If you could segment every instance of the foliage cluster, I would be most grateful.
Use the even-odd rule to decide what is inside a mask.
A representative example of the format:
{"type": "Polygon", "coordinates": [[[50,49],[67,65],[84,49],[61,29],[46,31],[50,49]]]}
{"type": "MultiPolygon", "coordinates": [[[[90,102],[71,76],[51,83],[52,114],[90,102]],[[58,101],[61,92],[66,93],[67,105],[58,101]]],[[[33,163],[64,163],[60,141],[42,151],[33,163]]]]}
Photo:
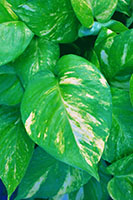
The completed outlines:
{"type": "Polygon", "coordinates": [[[38,198],[42,199],[57,200],[133,200],[133,98],[133,31],[132,27],[133,17],[133,1],[127,0],[29,0],[0,0],[0,178],[7,191],[8,200],[11,199],[20,200],[24,199],[33,200],[38,198]],[[15,197],[11,196],[16,189],[15,197]]]}

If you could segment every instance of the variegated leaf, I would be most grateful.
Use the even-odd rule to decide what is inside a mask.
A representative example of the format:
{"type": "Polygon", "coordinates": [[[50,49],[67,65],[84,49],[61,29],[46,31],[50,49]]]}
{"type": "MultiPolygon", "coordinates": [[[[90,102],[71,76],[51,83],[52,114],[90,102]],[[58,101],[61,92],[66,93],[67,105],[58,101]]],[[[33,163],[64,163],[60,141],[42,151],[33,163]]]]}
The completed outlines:
{"type": "Polygon", "coordinates": [[[34,143],[31,140],[26,133],[23,125],[21,121],[20,116],[19,107],[0,106],[0,177],[6,187],[8,193],[8,197],[9,199],[11,195],[19,184],[24,175],[24,174],[29,163],[30,158],[31,158],[34,147],[34,143]]]}
{"type": "Polygon", "coordinates": [[[22,119],[28,134],[35,142],[56,158],[68,164],[85,170],[98,179],[97,168],[97,163],[100,159],[104,148],[105,141],[107,140],[109,133],[109,129],[111,125],[111,95],[109,86],[103,76],[96,67],[83,58],[75,55],[66,55],[59,60],[55,69],[56,77],[52,72],[48,71],[38,74],[32,79],[27,88],[22,101],[21,107],[22,119]]]}
{"type": "Polygon", "coordinates": [[[85,171],[74,168],[59,161],[55,159],[48,154],[42,149],[38,147],[37,147],[34,152],[33,156],[29,165],[26,173],[19,187],[18,192],[16,199],[17,200],[25,199],[33,197],[36,198],[45,198],[45,197],[49,198],[56,195],[56,197],[62,195],[66,193],[69,193],[78,189],[90,179],[90,175],[85,172],[85,171]]]}

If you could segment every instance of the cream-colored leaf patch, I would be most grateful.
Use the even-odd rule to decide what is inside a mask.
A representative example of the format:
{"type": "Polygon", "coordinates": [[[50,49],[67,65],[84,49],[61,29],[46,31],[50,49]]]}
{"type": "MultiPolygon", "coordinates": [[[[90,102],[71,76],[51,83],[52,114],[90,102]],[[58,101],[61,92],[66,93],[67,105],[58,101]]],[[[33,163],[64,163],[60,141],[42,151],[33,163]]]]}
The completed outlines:
{"type": "Polygon", "coordinates": [[[25,123],[25,127],[28,134],[31,135],[31,124],[32,126],[35,122],[35,113],[31,112],[25,123]]]}

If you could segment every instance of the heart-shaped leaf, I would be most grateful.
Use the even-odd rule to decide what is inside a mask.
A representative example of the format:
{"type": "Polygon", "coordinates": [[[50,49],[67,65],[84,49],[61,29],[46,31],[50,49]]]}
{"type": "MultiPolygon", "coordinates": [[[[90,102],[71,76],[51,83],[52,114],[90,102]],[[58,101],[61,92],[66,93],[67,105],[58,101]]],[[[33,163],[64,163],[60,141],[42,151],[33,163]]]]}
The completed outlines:
{"type": "Polygon", "coordinates": [[[110,89],[105,79],[96,67],[83,58],[75,55],[66,55],[59,60],[55,69],[56,73],[56,78],[53,73],[49,71],[37,74],[30,82],[27,88],[22,101],[21,107],[22,119],[28,134],[39,145],[56,158],[66,163],[80,168],[88,172],[95,177],[98,178],[97,169],[97,163],[101,157],[104,147],[105,141],[107,140],[109,133],[109,129],[111,125],[111,98],[110,89]]]}

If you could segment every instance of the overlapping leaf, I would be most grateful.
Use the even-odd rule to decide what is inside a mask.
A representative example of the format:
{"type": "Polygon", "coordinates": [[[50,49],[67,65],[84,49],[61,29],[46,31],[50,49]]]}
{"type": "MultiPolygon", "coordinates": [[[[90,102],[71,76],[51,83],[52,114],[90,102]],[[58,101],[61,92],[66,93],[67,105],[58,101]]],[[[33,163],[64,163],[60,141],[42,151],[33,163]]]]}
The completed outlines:
{"type": "Polygon", "coordinates": [[[75,12],[78,18],[82,25],[83,25],[88,28],[90,28],[93,24],[94,23],[93,14],[90,1],[78,0],[71,0],[72,5],[75,12]]]}
{"type": "Polygon", "coordinates": [[[114,175],[114,177],[108,184],[108,191],[110,195],[113,199],[114,200],[132,200],[133,198],[133,186],[132,188],[133,182],[133,154],[132,154],[128,156],[123,158],[122,159],[117,161],[108,167],[107,169],[110,174],[114,175]]]}
{"type": "Polygon", "coordinates": [[[55,199],[62,200],[109,200],[109,195],[107,189],[107,184],[111,178],[111,175],[107,174],[106,169],[107,165],[106,164],[102,159],[99,166],[99,170],[100,180],[99,182],[93,178],[90,179],[87,184],[86,184],[79,189],[73,192],[65,194],[66,195],[55,196],[52,198],[50,199],[53,200],[57,200],[55,199]]]}
{"type": "Polygon", "coordinates": [[[37,75],[29,84],[23,98],[21,110],[23,122],[27,131],[27,132],[32,139],[49,153],[58,159],[73,166],[76,166],[88,172],[95,177],[98,178],[96,164],[99,160],[102,154],[104,148],[104,144],[109,134],[109,130],[111,123],[111,98],[109,86],[104,78],[97,68],[81,57],[73,55],[68,55],[61,58],[58,62],[56,68],[56,78],[53,73],[46,71],[37,75]]]}
{"type": "MultiPolygon", "coordinates": [[[[106,31],[110,34],[109,35],[107,38],[107,40],[104,36],[103,38],[104,39],[99,42],[99,38],[97,40],[95,46],[96,53],[97,53],[102,67],[101,69],[104,73],[106,75],[107,79],[111,81],[116,80],[120,82],[124,81],[124,78],[126,81],[128,74],[130,78],[130,75],[133,71],[133,53],[132,55],[133,49],[133,31],[132,29],[124,32],[123,32],[116,36],[108,30],[106,31]]],[[[100,35],[99,37],[102,38],[100,35]]],[[[105,33],[100,33],[103,34],[105,33]]]]}
{"type": "Polygon", "coordinates": [[[92,35],[98,35],[98,34],[101,30],[104,26],[105,27],[117,33],[120,33],[125,31],[129,29],[125,26],[125,25],[118,21],[114,20],[111,20],[105,23],[95,22],[94,22],[93,26],[91,28],[87,28],[83,26],[81,26],[81,28],[79,30],[79,37],[82,37],[92,35]]]}
{"type": "Polygon", "coordinates": [[[79,23],[74,13],[71,5],[70,0],[51,0],[47,1],[41,0],[29,0],[27,1],[16,8],[15,11],[20,18],[26,23],[35,34],[39,36],[43,36],[48,39],[51,40],[57,41],[62,43],[66,43],[74,41],[77,38],[78,28],[79,23]]]}
{"type": "Polygon", "coordinates": [[[33,142],[30,139],[26,133],[20,118],[19,107],[0,106],[0,177],[5,185],[7,189],[8,195],[9,198],[20,182],[25,172],[32,154],[34,146],[33,142]]]}
{"type": "Polygon", "coordinates": [[[125,1],[121,0],[118,0],[117,9],[117,11],[121,12],[129,16],[130,16],[131,12],[132,0],[123,0],[125,1]]]}
{"type": "Polygon", "coordinates": [[[15,66],[17,73],[19,76],[22,82],[24,87],[26,87],[27,84],[34,74],[42,70],[49,69],[54,72],[54,68],[59,57],[59,45],[51,41],[49,41],[45,40],[42,36],[42,38],[34,38],[31,42],[27,49],[24,52],[13,64],[13,66],[15,66]]]}
{"type": "Polygon", "coordinates": [[[33,196],[35,198],[40,198],[51,197],[55,195],[63,195],[63,194],[68,192],[69,193],[79,188],[88,181],[90,177],[87,173],[83,171],[69,166],[59,161],[58,161],[45,152],[45,151],[38,147],[35,150],[32,158],[26,173],[21,183],[18,191],[18,195],[16,199],[17,200],[22,199],[29,198],[33,196]]]}
{"type": "Polygon", "coordinates": [[[10,15],[6,9],[3,5],[3,4],[0,3],[0,23],[11,21],[13,21],[14,20],[11,15],[10,15]]]}
{"type": "Polygon", "coordinates": [[[18,18],[17,16],[13,11],[10,4],[5,0],[1,0],[0,3],[0,23],[11,21],[15,21],[19,19],[18,18]]]}
{"type": "Polygon", "coordinates": [[[8,65],[9,66],[0,66],[0,104],[10,105],[14,105],[20,103],[23,95],[23,89],[19,80],[16,75],[14,68],[8,65]]]}
{"type": "Polygon", "coordinates": [[[91,178],[85,186],[84,184],[84,196],[83,200],[107,200],[109,199],[109,195],[107,189],[107,184],[108,182],[111,178],[111,176],[106,173],[106,171],[105,167],[107,167],[106,163],[102,160],[101,164],[100,162],[99,172],[100,178],[100,182],[99,182],[93,178],[91,178]]]}
{"type": "Polygon", "coordinates": [[[133,108],[131,105],[130,101],[129,92],[127,91],[121,90],[123,89],[112,88],[112,92],[113,110],[113,121],[110,135],[106,145],[105,144],[104,159],[105,159],[110,162],[114,161],[121,158],[122,157],[128,155],[133,152],[133,108]]]}
{"type": "Polygon", "coordinates": [[[7,22],[0,24],[0,66],[5,64],[13,60],[19,56],[19,55],[23,53],[23,52],[26,48],[30,42],[33,36],[33,34],[26,25],[22,22],[16,21],[17,22],[10,21],[12,22],[7,22]]]}
{"type": "Polygon", "coordinates": [[[107,0],[75,0],[71,0],[72,5],[75,12],[82,25],[88,28],[92,27],[92,26],[94,22],[94,17],[100,22],[105,22],[109,20],[113,14],[116,8],[117,4],[117,0],[111,0],[113,1],[107,0]]]}

